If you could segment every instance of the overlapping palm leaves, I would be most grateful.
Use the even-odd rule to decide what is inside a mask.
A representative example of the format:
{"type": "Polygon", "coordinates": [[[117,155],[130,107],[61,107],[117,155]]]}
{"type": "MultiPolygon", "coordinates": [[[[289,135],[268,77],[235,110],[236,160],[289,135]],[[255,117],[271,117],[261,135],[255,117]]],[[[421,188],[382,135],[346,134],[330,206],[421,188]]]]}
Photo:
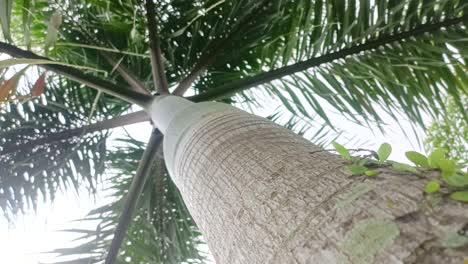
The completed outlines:
{"type": "MultiPolygon", "coordinates": [[[[202,263],[206,254],[200,251],[199,245],[203,243],[200,239],[201,235],[186,209],[179,193],[169,176],[161,156],[154,164],[152,173],[145,185],[144,190],[139,202],[137,211],[128,230],[117,261],[136,263],[202,263]]],[[[65,231],[80,233],[83,244],[77,247],[57,249],[53,253],[58,253],[62,256],[79,256],[84,253],[88,253],[81,259],[87,263],[95,263],[103,260],[108,249],[119,214],[122,209],[126,195],[146,144],[129,138],[122,141],[128,145],[124,147],[119,147],[118,151],[108,154],[109,168],[113,171],[108,183],[110,191],[115,200],[112,204],[105,205],[92,211],[85,219],[94,224],[98,220],[97,229],[71,229],[65,231]]]]}
{"type": "MultiPolygon", "coordinates": [[[[401,112],[418,125],[424,125],[423,115],[436,116],[445,114],[444,98],[451,95],[461,111],[460,95],[467,94],[466,59],[468,52],[467,14],[468,4],[463,1],[433,0],[345,1],[276,0],[270,1],[246,0],[227,1],[221,0],[194,1],[174,0],[170,1],[157,1],[156,11],[161,43],[169,85],[178,92],[192,88],[196,95],[191,100],[222,100],[229,103],[242,102],[247,110],[250,106],[258,106],[256,99],[259,92],[282,103],[285,110],[294,117],[283,123],[292,128],[297,126],[297,120],[319,116],[327,125],[333,125],[326,110],[332,108],[359,124],[380,122],[383,111],[397,119],[395,112],[401,112]]],[[[143,2],[137,1],[107,1],[103,0],[75,1],[52,1],[36,0],[13,5],[11,32],[25,31],[22,38],[20,34],[10,34],[3,28],[4,35],[35,49],[42,44],[47,19],[56,8],[62,11],[64,19],[59,40],[48,55],[58,60],[105,70],[108,74],[98,76],[121,84],[125,79],[115,71],[117,64],[124,66],[144,85],[152,90],[151,73],[143,2]],[[111,66],[102,53],[110,55],[118,63],[111,66]]],[[[108,107],[116,109],[108,115],[120,114],[124,107],[114,102],[108,107]]],[[[323,144],[323,130],[318,129],[317,134],[323,144]]],[[[3,26],[8,18],[0,14],[3,26]]],[[[154,253],[146,251],[149,260],[154,253]]],[[[128,248],[125,252],[132,252],[137,248],[128,248]]],[[[167,256],[177,253],[169,250],[167,256]]],[[[76,100],[66,96],[65,100],[76,100]]]]}
{"type": "MultiPolygon", "coordinates": [[[[398,110],[404,112],[412,120],[422,125],[422,114],[438,115],[443,106],[443,95],[448,93],[458,98],[459,92],[466,93],[465,61],[466,53],[466,30],[463,25],[468,19],[463,10],[467,8],[463,1],[381,1],[372,5],[367,1],[351,1],[347,5],[340,1],[183,1],[161,2],[156,13],[160,20],[160,33],[169,84],[175,87],[192,70],[203,72],[192,86],[201,94],[196,100],[228,98],[237,93],[251,101],[256,98],[247,93],[239,93],[255,87],[266,89],[272,97],[292,100],[295,106],[288,109],[297,113],[302,109],[312,109],[328,122],[321,98],[329,105],[359,123],[380,120],[379,107],[391,114],[398,110]],[[317,65],[299,65],[292,69],[282,69],[283,65],[290,65],[328,55],[334,55],[317,65]],[[380,41],[378,45],[366,47],[365,45],[376,40],[380,41]],[[354,52],[340,54],[340,51],[355,48],[354,52]],[[257,74],[277,70],[269,76],[257,74]],[[445,25],[444,21],[457,20],[445,25]],[[306,101],[296,99],[297,95],[306,101]]],[[[79,20],[71,21],[68,39],[85,44],[100,45],[148,55],[145,34],[145,21],[137,17],[143,17],[144,8],[136,2],[107,1],[93,1],[86,10],[67,11],[72,16],[80,16],[79,20]],[[100,38],[98,43],[89,37],[100,38]]],[[[119,56],[120,62],[139,76],[146,84],[150,83],[149,58],[135,56],[119,56]]],[[[58,46],[70,56],[70,51],[81,58],[73,58],[74,62],[92,63],[100,59],[94,50],[58,46]]]]}
{"type": "MultiPolygon", "coordinates": [[[[271,68],[277,69],[260,75],[249,73],[246,66],[240,68],[237,72],[246,72],[245,76],[241,74],[232,79],[245,78],[226,84],[221,77],[219,83],[214,83],[208,93],[194,98],[205,100],[223,97],[255,87],[261,87],[270,91],[272,97],[292,100],[295,106],[289,109],[295,112],[311,108],[324,119],[329,121],[323,103],[318,98],[324,99],[330,106],[359,123],[371,120],[380,121],[379,107],[392,115],[397,109],[402,111],[413,121],[423,124],[421,116],[423,112],[436,116],[443,103],[444,93],[463,93],[467,93],[466,66],[466,30],[460,22],[468,20],[463,10],[467,6],[461,1],[380,1],[371,7],[369,1],[353,2],[343,6],[342,1],[316,1],[312,4],[306,1],[296,7],[302,12],[295,9],[285,12],[281,19],[296,19],[300,21],[292,27],[298,32],[289,34],[293,37],[281,36],[282,44],[267,58],[273,61],[271,68]],[[458,16],[458,22],[443,29],[440,24],[458,16]],[[280,81],[262,85],[266,81],[274,80],[283,77],[280,81]],[[436,30],[420,30],[433,24],[436,30]],[[291,67],[281,68],[288,63],[291,67]],[[300,16],[308,11],[309,15],[300,16]],[[302,102],[298,97],[306,98],[302,102]],[[377,42],[379,45],[368,45],[377,42]]],[[[265,50],[268,45],[260,45],[259,49],[265,50]]]]}
{"type": "MultiPolygon", "coordinates": [[[[35,208],[39,200],[53,200],[58,190],[76,189],[83,184],[94,193],[97,179],[95,175],[101,175],[104,170],[104,165],[106,150],[105,134],[99,133],[89,134],[85,133],[39,145],[27,145],[28,142],[71,128],[86,125],[90,117],[94,119],[104,118],[114,113],[104,114],[110,102],[96,101],[99,102],[93,110],[93,103],[97,96],[96,92],[88,90],[84,93],[77,83],[72,83],[61,78],[56,78],[48,82],[47,90],[41,97],[30,100],[23,104],[10,104],[0,110],[0,132],[1,138],[0,157],[0,203],[3,212],[7,217],[14,216],[18,211],[31,207],[35,208]]],[[[28,80],[24,80],[25,86],[28,80]]]]}

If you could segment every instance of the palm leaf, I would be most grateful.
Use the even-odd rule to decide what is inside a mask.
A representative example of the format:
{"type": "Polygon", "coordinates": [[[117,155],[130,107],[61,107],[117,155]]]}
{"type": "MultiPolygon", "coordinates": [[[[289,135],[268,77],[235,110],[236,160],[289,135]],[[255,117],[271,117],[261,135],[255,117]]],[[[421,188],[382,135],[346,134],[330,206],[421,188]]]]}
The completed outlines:
{"type": "MultiPolygon", "coordinates": [[[[95,191],[98,178],[104,171],[104,165],[106,146],[106,133],[84,134],[63,139],[60,143],[36,145],[31,148],[25,148],[19,147],[44,136],[87,124],[90,118],[103,118],[111,114],[123,111],[123,108],[113,104],[105,98],[99,101],[97,106],[93,108],[92,102],[97,93],[87,90],[87,94],[76,84],[66,81],[61,78],[51,78],[43,95],[25,103],[10,104],[0,110],[0,135],[2,144],[0,148],[0,178],[1,184],[0,205],[6,217],[10,218],[19,212],[29,208],[35,208],[40,200],[54,200],[56,192],[85,187],[91,192],[95,191]],[[5,149],[15,149],[15,145],[17,150],[1,153],[5,149]]],[[[22,87],[18,88],[19,92],[29,92],[28,80],[23,80],[22,87]]]]}
{"type": "MultiPolygon", "coordinates": [[[[120,261],[159,263],[180,263],[186,261],[193,263],[203,263],[204,257],[198,248],[203,243],[200,237],[200,233],[190,216],[177,189],[167,173],[163,162],[160,160],[154,164],[154,174],[147,181],[143,192],[140,198],[137,211],[129,228],[121,249],[125,253],[118,256],[120,261]]],[[[113,232],[124,203],[124,199],[138,165],[139,160],[144,150],[145,144],[130,138],[122,139],[128,146],[118,148],[119,152],[109,154],[108,164],[115,173],[109,180],[109,185],[115,200],[112,204],[103,206],[90,212],[85,220],[94,221],[99,218],[97,229],[85,230],[66,230],[82,235],[77,241],[81,243],[75,247],[59,249],[52,251],[63,256],[75,258],[79,262],[82,258],[87,259],[92,256],[89,263],[98,263],[103,260],[108,249],[113,232]]]]}
{"type": "Polygon", "coordinates": [[[0,22],[3,33],[5,39],[11,42],[12,41],[11,36],[10,30],[11,16],[13,4],[14,0],[0,0],[0,22]]]}
{"type": "MultiPolygon", "coordinates": [[[[272,90],[271,96],[282,101],[293,99],[286,82],[294,81],[297,85],[295,94],[312,98],[306,103],[302,103],[298,106],[306,111],[318,113],[327,122],[326,109],[314,100],[320,97],[326,100],[329,105],[360,124],[381,120],[382,110],[388,113],[399,111],[407,115],[410,120],[424,126],[422,116],[426,114],[433,116],[444,114],[445,109],[443,103],[444,94],[449,94],[454,97],[461,111],[460,94],[467,93],[466,75],[462,73],[466,66],[466,49],[467,33],[461,27],[468,19],[463,10],[467,6],[461,2],[437,1],[430,2],[414,1],[397,2],[393,1],[372,4],[368,1],[360,1],[358,9],[354,3],[344,5],[339,1],[332,1],[325,3],[316,0],[313,4],[297,4],[301,8],[284,10],[281,18],[287,21],[299,13],[290,10],[303,10],[298,14],[305,14],[304,23],[294,27],[293,37],[278,36],[284,41],[282,45],[276,45],[276,51],[269,52],[270,67],[262,63],[247,63],[234,67],[236,74],[232,70],[232,63],[228,61],[227,69],[217,69],[207,73],[196,86],[200,93],[194,100],[204,100],[228,98],[234,94],[255,87],[272,90]],[[263,84],[283,77],[285,80],[267,85],[263,84]],[[259,67],[272,70],[259,74],[259,67]],[[286,63],[288,67],[280,67],[286,63]]],[[[247,54],[235,54],[242,59],[248,58],[247,54]]],[[[264,49],[273,45],[258,45],[258,49],[264,49]]]]}

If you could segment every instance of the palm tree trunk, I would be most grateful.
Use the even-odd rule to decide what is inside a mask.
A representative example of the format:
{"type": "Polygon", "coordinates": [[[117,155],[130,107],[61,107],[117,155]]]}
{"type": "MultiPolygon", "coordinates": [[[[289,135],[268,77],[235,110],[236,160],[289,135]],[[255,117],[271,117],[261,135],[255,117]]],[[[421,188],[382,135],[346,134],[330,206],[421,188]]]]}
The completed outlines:
{"type": "Polygon", "coordinates": [[[427,180],[413,175],[406,175],[387,169],[375,178],[365,177],[352,177],[344,168],[344,161],[336,155],[323,151],[303,138],[269,121],[249,114],[232,107],[216,103],[191,103],[180,98],[162,97],[153,106],[153,120],[165,135],[164,148],[166,163],[172,178],[180,190],[189,210],[202,232],[218,264],[229,263],[460,263],[468,256],[468,205],[442,198],[426,197],[422,191],[427,180]],[[161,120],[165,113],[171,113],[170,118],[161,120]],[[181,104],[180,111],[173,110],[181,104]]]}

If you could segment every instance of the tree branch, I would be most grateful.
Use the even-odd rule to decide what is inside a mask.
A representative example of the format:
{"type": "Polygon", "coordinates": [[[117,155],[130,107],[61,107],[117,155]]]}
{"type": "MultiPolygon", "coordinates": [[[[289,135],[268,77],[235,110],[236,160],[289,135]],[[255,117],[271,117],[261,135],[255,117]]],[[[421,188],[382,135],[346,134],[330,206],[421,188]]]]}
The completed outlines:
{"type": "Polygon", "coordinates": [[[149,34],[151,59],[153,80],[154,80],[155,87],[160,94],[169,94],[168,85],[163,64],[158,35],[157,34],[157,28],[155,10],[155,5],[153,0],[146,0],[146,13],[148,25],[149,34]]]}
{"type": "Polygon", "coordinates": [[[139,111],[133,113],[98,122],[97,123],[82,127],[59,132],[37,139],[36,139],[17,145],[16,142],[6,145],[2,146],[2,150],[0,150],[0,156],[2,156],[13,152],[32,149],[37,146],[46,145],[58,142],[72,138],[80,136],[84,133],[91,133],[137,123],[148,121],[150,121],[149,117],[145,111],[139,111]]]}
{"type": "Polygon", "coordinates": [[[103,52],[101,53],[100,53],[109,64],[115,68],[115,69],[125,80],[133,89],[135,91],[143,94],[150,95],[152,94],[148,91],[148,90],[143,84],[143,83],[138,80],[126,67],[119,63],[114,60],[111,56],[104,52],[103,52]]]}
{"type": "Polygon", "coordinates": [[[193,82],[215,61],[216,57],[216,52],[220,51],[220,49],[214,51],[213,54],[204,58],[197,63],[189,74],[181,81],[180,82],[174,91],[173,94],[178,96],[182,96],[190,87],[193,82]]]}
{"type": "Polygon", "coordinates": [[[174,91],[173,94],[178,96],[182,96],[190,87],[195,80],[208,69],[208,67],[214,63],[216,59],[237,34],[243,30],[245,26],[247,26],[251,19],[255,17],[263,5],[268,2],[264,0],[256,3],[252,9],[254,9],[243,23],[236,29],[226,38],[221,41],[211,52],[204,55],[194,67],[190,73],[180,82],[174,91]]]}
{"type": "Polygon", "coordinates": [[[153,165],[158,156],[155,154],[161,143],[162,139],[162,135],[159,130],[155,129],[152,134],[138,167],[137,172],[132,181],[131,186],[126,198],[124,207],[117,226],[114,232],[114,236],[109,249],[105,262],[107,264],[114,264],[116,260],[122,242],[124,238],[129,225],[140,195],[142,193],[144,185],[152,171],[153,165]]]}
{"type": "Polygon", "coordinates": [[[468,20],[468,14],[461,17],[450,19],[435,23],[426,23],[411,30],[391,35],[386,35],[359,45],[344,49],[290,65],[281,68],[266,72],[218,87],[207,91],[201,94],[187,98],[195,102],[215,100],[229,97],[235,94],[262,84],[299,72],[344,58],[347,56],[357,54],[361,52],[377,48],[395,41],[398,41],[426,33],[436,31],[441,28],[456,25],[465,21],[468,20]]]}
{"type": "MultiPolygon", "coordinates": [[[[110,95],[114,96],[130,103],[133,103],[144,107],[152,101],[152,96],[145,95],[131,90],[95,76],[86,74],[81,71],[71,67],[61,65],[49,64],[44,65],[38,65],[44,68],[56,73],[67,77],[72,80],[73,80],[110,95]]],[[[35,59],[48,60],[52,61],[51,59],[44,57],[38,55],[29,51],[23,50],[15,46],[0,41],[0,52],[6,53],[13,57],[35,59]]]]}
{"type": "MultiPolygon", "coordinates": [[[[145,86],[121,64],[117,62],[113,59],[112,55],[109,55],[109,52],[115,52],[115,50],[105,48],[108,52],[103,51],[99,51],[99,53],[110,65],[114,67],[117,71],[126,81],[134,91],[147,95],[152,95],[145,86]]],[[[89,33],[86,27],[79,23],[76,25],[81,29],[80,33],[84,35],[84,39],[92,42],[96,45],[103,47],[106,45],[98,39],[95,35],[89,33]]],[[[62,13],[66,15],[70,21],[75,21],[74,17],[61,7],[62,13]]],[[[92,47],[86,44],[79,44],[78,47],[84,48],[85,46],[92,47]]],[[[124,55],[126,53],[119,52],[118,53],[124,55]]],[[[72,43],[67,45],[75,46],[72,43]]]]}

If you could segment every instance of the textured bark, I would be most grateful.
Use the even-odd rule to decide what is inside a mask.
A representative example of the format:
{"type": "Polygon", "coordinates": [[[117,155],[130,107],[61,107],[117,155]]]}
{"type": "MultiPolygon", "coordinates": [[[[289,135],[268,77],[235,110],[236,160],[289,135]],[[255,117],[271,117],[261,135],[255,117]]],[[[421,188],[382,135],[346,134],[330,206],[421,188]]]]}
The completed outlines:
{"type": "Polygon", "coordinates": [[[344,168],[344,161],[336,155],[326,152],[313,152],[320,149],[301,137],[264,119],[224,106],[215,111],[205,111],[200,108],[217,108],[212,104],[198,104],[178,114],[167,130],[164,148],[168,168],[192,215],[202,232],[218,264],[231,263],[446,263],[461,263],[468,258],[468,235],[459,235],[468,229],[468,205],[442,198],[434,199],[423,195],[424,186],[427,180],[413,175],[406,175],[389,170],[376,177],[352,177],[344,168]]]}

